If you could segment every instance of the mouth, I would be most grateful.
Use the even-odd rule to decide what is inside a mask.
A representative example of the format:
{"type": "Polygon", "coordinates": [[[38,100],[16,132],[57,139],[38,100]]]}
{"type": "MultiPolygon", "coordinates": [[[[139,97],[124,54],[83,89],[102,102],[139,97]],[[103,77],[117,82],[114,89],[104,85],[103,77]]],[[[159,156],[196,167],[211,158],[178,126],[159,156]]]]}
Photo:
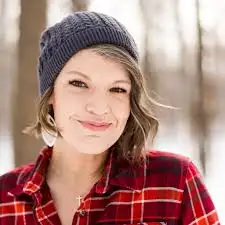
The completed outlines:
{"type": "Polygon", "coordinates": [[[108,129],[111,125],[111,123],[100,123],[89,121],[77,121],[80,122],[83,126],[84,127],[92,131],[104,131],[108,129]]]}

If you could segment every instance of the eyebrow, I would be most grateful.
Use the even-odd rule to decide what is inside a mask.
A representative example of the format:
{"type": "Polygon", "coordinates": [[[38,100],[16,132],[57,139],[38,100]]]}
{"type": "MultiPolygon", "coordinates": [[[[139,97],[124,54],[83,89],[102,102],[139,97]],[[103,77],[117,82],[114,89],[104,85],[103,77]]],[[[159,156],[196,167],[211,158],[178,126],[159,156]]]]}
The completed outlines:
{"type": "MultiPolygon", "coordinates": [[[[88,75],[85,74],[81,72],[74,70],[69,71],[65,72],[68,74],[76,74],[81,76],[91,81],[91,80],[88,75]]],[[[119,83],[125,83],[131,85],[131,82],[128,80],[115,80],[117,81],[113,82],[114,84],[119,83]]]]}

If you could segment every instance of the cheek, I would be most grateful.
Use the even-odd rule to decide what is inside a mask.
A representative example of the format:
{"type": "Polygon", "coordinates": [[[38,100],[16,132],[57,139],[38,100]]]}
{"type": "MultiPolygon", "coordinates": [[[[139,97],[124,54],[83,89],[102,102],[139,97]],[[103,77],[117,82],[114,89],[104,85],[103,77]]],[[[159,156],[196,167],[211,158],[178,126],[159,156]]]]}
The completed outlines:
{"type": "Polygon", "coordinates": [[[130,103],[129,99],[125,99],[126,98],[122,99],[119,99],[121,100],[115,99],[114,98],[111,102],[110,106],[112,110],[112,112],[115,117],[118,121],[119,122],[123,123],[126,122],[130,114],[130,103]]]}
{"type": "Polygon", "coordinates": [[[69,125],[70,124],[70,120],[69,118],[75,114],[78,115],[80,115],[84,113],[84,104],[87,100],[88,98],[81,94],[79,94],[72,92],[65,92],[67,93],[62,93],[55,98],[53,104],[54,111],[55,115],[55,119],[56,123],[59,127],[64,127],[69,125]]]}
{"type": "Polygon", "coordinates": [[[54,98],[53,105],[55,117],[56,123],[58,123],[58,125],[61,125],[65,119],[66,116],[71,109],[72,108],[71,105],[73,105],[71,101],[71,99],[64,95],[59,95],[54,98]]]}
{"type": "Polygon", "coordinates": [[[55,106],[60,109],[64,111],[64,110],[68,111],[66,110],[74,109],[75,104],[77,108],[80,104],[78,104],[84,101],[84,98],[80,94],[72,92],[67,91],[66,93],[66,91],[60,94],[61,95],[56,96],[57,102],[55,99],[55,106]]]}

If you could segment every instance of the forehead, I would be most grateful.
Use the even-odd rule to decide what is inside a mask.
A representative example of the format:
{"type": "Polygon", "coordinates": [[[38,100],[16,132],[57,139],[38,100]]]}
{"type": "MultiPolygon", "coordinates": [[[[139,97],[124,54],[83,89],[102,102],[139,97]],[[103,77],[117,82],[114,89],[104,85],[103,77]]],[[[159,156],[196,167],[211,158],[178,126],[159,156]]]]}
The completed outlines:
{"type": "Polygon", "coordinates": [[[116,80],[121,79],[125,80],[129,80],[129,74],[125,67],[121,63],[111,59],[108,57],[101,55],[98,53],[90,49],[86,49],[77,53],[72,57],[70,59],[66,64],[63,69],[62,72],[67,73],[73,71],[78,71],[86,75],[91,79],[99,79],[116,80]]]}

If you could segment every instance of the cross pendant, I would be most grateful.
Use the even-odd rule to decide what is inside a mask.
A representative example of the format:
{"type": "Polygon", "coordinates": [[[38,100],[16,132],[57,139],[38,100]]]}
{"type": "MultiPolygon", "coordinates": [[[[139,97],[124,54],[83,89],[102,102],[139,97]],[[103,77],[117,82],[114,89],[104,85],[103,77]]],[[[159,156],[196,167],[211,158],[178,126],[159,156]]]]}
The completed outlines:
{"type": "Polygon", "coordinates": [[[78,200],[78,206],[80,206],[82,197],[80,196],[76,197],[76,200],[78,200]]]}

